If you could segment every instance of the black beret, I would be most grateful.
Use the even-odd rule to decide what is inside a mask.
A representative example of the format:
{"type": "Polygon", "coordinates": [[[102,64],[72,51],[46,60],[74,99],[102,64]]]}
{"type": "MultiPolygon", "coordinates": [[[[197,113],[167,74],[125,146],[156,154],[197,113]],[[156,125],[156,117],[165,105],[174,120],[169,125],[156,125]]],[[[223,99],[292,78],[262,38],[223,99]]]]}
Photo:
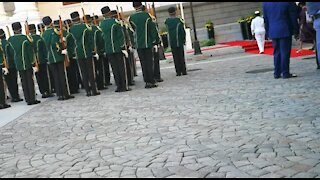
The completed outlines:
{"type": "Polygon", "coordinates": [[[102,14],[106,14],[110,12],[110,8],[107,6],[103,7],[101,10],[102,14]]]}
{"type": "Polygon", "coordinates": [[[143,5],[142,4],[141,2],[133,2],[133,6],[134,8],[138,8],[143,5]]]}
{"type": "Polygon", "coordinates": [[[64,21],[64,24],[68,25],[72,24],[72,21],[69,19],[68,19],[64,21]]]}
{"type": "Polygon", "coordinates": [[[94,15],[94,17],[93,18],[98,20],[99,19],[98,15],[94,15]]]}
{"type": "Polygon", "coordinates": [[[47,26],[51,24],[52,23],[52,19],[48,16],[44,16],[46,17],[43,17],[42,22],[43,20],[43,24],[47,26]]]}
{"type": "Polygon", "coordinates": [[[172,7],[168,8],[168,10],[169,14],[172,14],[176,12],[176,7],[172,7]]]}
{"type": "Polygon", "coordinates": [[[5,33],[3,29],[0,29],[0,36],[4,35],[5,33]]]}
{"type": "Polygon", "coordinates": [[[75,11],[71,13],[70,16],[72,20],[73,20],[80,17],[79,13],[76,11],[75,11]]]}
{"type": "Polygon", "coordinates": [[[41,27],[42,27],[43,31],[45,26],[44,25],[43,23],[41,23],[37,25],[38,31],[41,31],[41,27]],[[40,27],[40,26],[42,26],[40,27]]]}
{"type": "Polygon", "coordinates": [[[117,11],[116,10],[112,10],[111,12],[110,10],[110,16],[114,16],[117,15],[117,11]]]}
{"type": "Polygon", "coordinates": [[[56,27],[59,27],[59,20],[55,20],[53,24],[55,28],[56,27]]]}
{"type": "Polygon", "coordinates": [[[22,27],[20,22],[14,22],[13,24],[12,22],[12,27],[13,31],[17,31],[21,29],[22,27]]]}
{"type": "Polygon", "coordinates": [[[36,27],[35,24],[29,24],[28,26],[30,31],[34,31],[32,30],[36,31],[36,27]]]}
{"type": "Polygon", "coordinates": [[[83,18],[84,21],[85,16],[88,21],[92,20],[91,16],[90,15],[85,15],[83,18]]]}

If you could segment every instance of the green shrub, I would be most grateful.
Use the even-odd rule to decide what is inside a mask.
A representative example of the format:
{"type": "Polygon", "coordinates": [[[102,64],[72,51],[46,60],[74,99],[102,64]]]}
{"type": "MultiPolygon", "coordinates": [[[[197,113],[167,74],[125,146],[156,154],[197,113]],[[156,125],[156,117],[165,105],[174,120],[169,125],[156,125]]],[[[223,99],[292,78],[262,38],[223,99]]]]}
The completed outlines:
{"type": "Polygon", "coordinates": [[[213,39],[210,39],[206,40],[200,41],[200,47],[203,47],[215,45],[215,40],[213,39]]]}

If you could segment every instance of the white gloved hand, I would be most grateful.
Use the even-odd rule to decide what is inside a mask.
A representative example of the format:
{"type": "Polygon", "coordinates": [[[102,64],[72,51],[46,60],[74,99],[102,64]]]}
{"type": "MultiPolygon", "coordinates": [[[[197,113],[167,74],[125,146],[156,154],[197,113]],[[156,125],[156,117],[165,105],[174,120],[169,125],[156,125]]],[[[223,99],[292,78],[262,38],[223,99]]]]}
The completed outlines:
{"type": "Polygon", "coordinates": [[[9,72],[7,68],[2,68],[2,73],[3,71],[4,75],[7,75],[9,72]]]}
{"type": "Polygon", "coordinates": [[[67,54],[67,50],[65,49],[63,50],[62,50],[61,54],[67,55],[65,54],[67,54]]]}
{"type": "Polygon", "coordinates": [[[34,72],[38,72],[38,68],[36,67],[32,67],[34,72]]]}
{"type": "Polygon", "coordinates": [[[97,59],[99,59],[99,55],[97,53],[93,56],[97,59]]]}
{"type": "Polygon", "coordinates": [[[158,46],[156,45],[154,46],[155,52],[158,52],[158,46]]]}
{"type": "Polygon", "coordinates": [[[66,38],[64,36],[63,39],[64,43],[66,40],[66,38]]]}
{"type": "Polygon", "coordinates": [[[128,52],[126,50],[122,50],[122,52],[127,59],[128,57],[128,52]]]}

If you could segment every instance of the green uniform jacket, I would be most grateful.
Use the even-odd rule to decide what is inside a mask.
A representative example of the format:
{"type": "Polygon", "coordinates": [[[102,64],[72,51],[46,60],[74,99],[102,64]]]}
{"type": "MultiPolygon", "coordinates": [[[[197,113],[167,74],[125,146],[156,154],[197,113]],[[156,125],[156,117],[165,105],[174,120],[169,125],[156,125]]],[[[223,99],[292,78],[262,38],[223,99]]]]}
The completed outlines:
{"type": "Polygon", "coordinates": [[[55,29],[51,36],[50,45],[49,50],[51,55],[48,60],[49,64],[53,64],[56,63],[63,61],[64,61],[64,56],[65,55],[61,54],[62,48],[62,43],[60,41],[60,32],[56,29],[55,29]]]}
{"type": "Polygon", "coordinates": [[[185,37],[186,35],[184,27],[184,22],[181,18],[175,17],[169,17],[171,18],[167,18],[165,22],[166,26],[167,26],[169,39],[170,45],[173,48],[178,47],[182,47],[185,43],[185,37]]]}
{"type": "Polygon", "coordinates": [[[66,31],[66,47],[68,52],[68,56],[70,60],[71,58],[75,57],[75,46],[76,48],[75,40],[73,36],[70,32],[66,31]]]}
{"type": "Polygon", "coordinates": [[[83,23],[76,23],[78,24],[75,24],[70,28],[70,32],[73,36],[75,40],[76,44],[75,50],[77,59],[84,59],[92,57],[93,54],[92,53],[94,45],[93,41],[92,32],[92,27],[89,26],[83,23]]]}
{"type": "Polygon", "coordinates": [[[51,50],[50,52],[51,41],[51,37],[54,32],[54,29],[50,27],[51,28],[49,28],[46,30],[45,31],[42,35],[42,37],[44,40],[46,46],[47,52],[47,58],[48,60],[53,58],[52,55],[51,50]]]}
{"type": "Polygon", "coordinates": [[[8,58],[14,58],[15,65],[17,70],[20,71],[27,70],[31,68],[32,68],[33,64],[35,61],[35,56],[33,48],[33,41],[31,36],[27,37],[27,36],[22,34],[19,34],[12,36],[8,39],[9,47],[7,48],[12,49],[13,54],[9,53],[8,56],[8,58]]]}
{"type": "Polygon", "coordinates": [[[121,24],[122,23],[114,18],[106,18],[100,23],[100,27],[103,33],[104,40],[105,44],[105,52],[108,54],[121,52],[124,48],[124,33],[121,24]]]}
{"type": "Polygon", "coordinates": [[[6,39],[2,39],[1,42],[3,51],[4,51],[6,57],[7,63],[10,69],[11,68],[15,68],[13,69],[17,68],[15,66],[13,55],[13,53],[13,52],[12,48],[8,48],[10,47],[7,40],[6,39]],[[11,54],[12,54],[12,55],[9,59],[8,57],[8,53],[11,54]]]}
{"type": "Polygon", "coordinates": [[[45,43],[43,39],[40,35],[34,34],[30,35],[32,36],[33,40],[34,51],[39,62],[39,64],[43,64],[47,63],[47,54],[48,56],[47,49],[45,43]]]}
{"type": "Polygon", "coordinates": [[[98,27],[94,25],[92,27],[94,35],[94,49],[98,52],[95,52],[99,54],[97,55],[102,55],[105,51],[104,47],[105,43],[104,42],[102,30],[98,27]]]}
{"type": "Polygon", "coordinates": [[[134,36],[136,44],[135,47],[138,49],[145,48],[149,48],[158,43],[156,41],[156,35],[153,33],[157,33],[156,27],[150,14],[147,13],[143,11],[137,11],[136,13],[130,16],[129,15],[128,21],[129,19],[130,24],[134,30],[135,31],[134,36]]]}
{"type": "Polygon", "coordinates": [[[2,47],[2,43],[1,45],[0,48],[0,68],[3,68],[4,66],[4,62],[3,64],[4,59],[4,55],[5,53],[2,47]]]}
{"type": "Polygon", "coordinates": [[[135,48],[135,44],[136,44],[134,36],[134,31],[130,26],[128,29],[128,32],[130,40],[132,47],[133,48],[135,48]]]}

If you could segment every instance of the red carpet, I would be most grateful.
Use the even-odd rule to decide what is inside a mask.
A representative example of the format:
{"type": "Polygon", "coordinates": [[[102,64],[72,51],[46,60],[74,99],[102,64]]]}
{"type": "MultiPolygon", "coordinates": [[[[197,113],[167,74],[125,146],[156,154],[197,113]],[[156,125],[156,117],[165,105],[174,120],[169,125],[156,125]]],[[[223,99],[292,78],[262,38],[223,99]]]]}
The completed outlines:
{"type": "MultiPolygon", "coordinates": [[[[255,40],[237,40],[239,41],[235,41],[222,43],[230,46],[242,46],[242,47],[245,51],[245,52],[253,54],[259,54],[259,52],[257,44],[255,40]]],[[[311,55],[315,54],[316,53],[311,50],[304,50],[304,48],[301,52],[297,53],[296,54],[297,49],[293,48],[291,51],[291,57],[295,57],[311,55]]],[[[269,55],[273,55],[272,41],[266,41],[265,44],[265,49],[264,54],[269,55]]]]}

